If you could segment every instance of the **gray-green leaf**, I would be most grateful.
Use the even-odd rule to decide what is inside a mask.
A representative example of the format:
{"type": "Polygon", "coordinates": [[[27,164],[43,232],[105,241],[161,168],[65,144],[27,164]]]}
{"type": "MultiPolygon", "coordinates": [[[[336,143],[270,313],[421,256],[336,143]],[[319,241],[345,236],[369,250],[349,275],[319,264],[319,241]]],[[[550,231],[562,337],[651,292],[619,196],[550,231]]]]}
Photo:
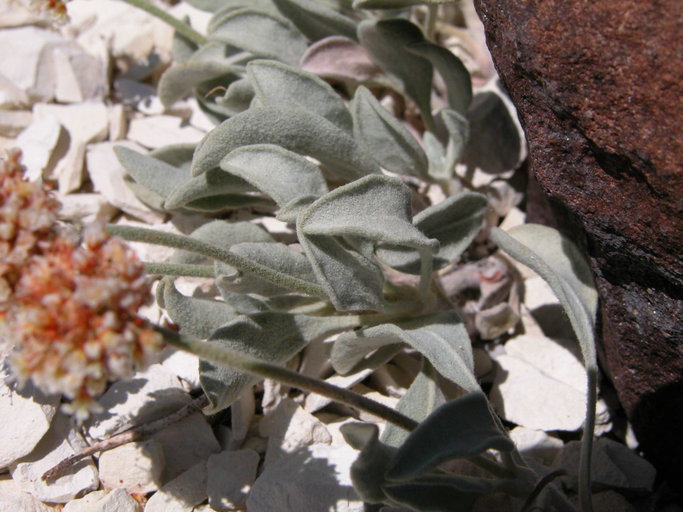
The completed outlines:
{"type": "Polygon", "coordinates": [[[261,57],[278,59],[290,64],[295,65],[307,49],[307,41],[304,35],[295,27],[283,19],[274,16],[268,13],[248,8],[230,11],[208,34],[210,40],[223,42],[245,50],[261,57]]]}
{"type": "Polygon", "coordinates": [[[197,175],[219,166],[222,159],[233,150],[239,147],[256,144],[274,144],[297,153],[314,157],[327,167],[349,180],[380,172],[379,167],[367,152],[347,133],[320,116],[304,110],[284,107],[267,106],[252,108],[227,120],[210,132],[200,143],[195,153],[192,170],[193,175],[197,175]]]}
{"type": "MultiPolygon", "coordinates": [[[[336,332],[354,327],[357,323],[357,317],[316,317],[283,313],[267,312],[254,314],[250,316],[241,316],[214,331],[208,342],[273,363],[283,364],[311,341],[325,337],[336,332]]],[[[231,405],[244,390],[258,381],[258,377],[240,372],[228,367],[216,365],[200,360],[200,382],[210,402],[205,413],[214,413],[231,405]]]]}
{"type": "Polygon", "coordinates": [[[257,99],[264,105],[285,105],[303,109],[319,115],[343,130],[349,131],[353,128],[351,116],[340,96],[333,90],[331,86],[315,75],[275,61],[261,60],[255,60],[248,64],[247,71],[255,90],[257,99]]]}
{"type": "MultiPolygon", "coordinates": [[[[424,358],[422,368],[396,406],[396,410],[419,423],[426,418],[439,406],[446,402],[445,398],[436,380],[436,374],[430,363],[424,358]]],[[[388,422],[380,438],[384,444],[394,447],[400,446],[408,436],[408,432],[388,422]]]]}
{"type": "Polygon", "coordinates": [[[410,480],[434,468],[440,463],[453,458],[465,458],[478,455],[489,449],[494,449],[506,452],[514,449],[514,443],[499,430],[494,420],[484,393],[471,393],[439,407],[409,435],[397,452],[387,473],[387,479],[394,481],[405,481],[410,480]]]}
{"type": "Polygon", "coordinates": [[[297,229],[299,240],[314,268],[318,281],[322,284],[336,308],[343,310],[381,309],[383,304],[382,289],[383,277],[378,265],[360,252],[345,248],[341,242],[344,238],[355,239],[371,244],[386,243],[414,248],[420,252],[424,270],[430,274],[432,254],[438,247],[438,242],[427,238],[410,223],[410,190],[397,179],[376,175],[371,175],[336,189],[317,200],[298,216],[297,229]]]}
{"type": "Polygon", "coordinates": [[[164,199],[173,192],[174,189],[182,185],[190,179],[190,175],[187,171],[174,167],[156,158],[139,153],[123,146],[117,146],[113,149],[121,164],[137,183],[143,187],[150,190],[159,196],[164,199]]]}
{"type": "Polygon", "coordinates": [[[318,166],[302,156],[293,152],[272,144],[255,144],[235,149],[223,158],[220,164],[223,170],[249,183],[270,197],[281,207],[301,197],[310,196],[319,197],[328,191],[327,185],[318,166]]]}
{"type": "Polygon", "coordinates": [[[472,101],[472,87],[470,75],[466,68],[460,59],[447,49],[443,47],[427,41],[410,44],[408,50],[421,56],[429,60],[441,75],[446,85],[447,89],[448,104],[453,109],[457,111],[460,115],[465,116],[472,101]]]}
{"type": "Polygon", "coordinates": [[[382,167],[393,173],[413,175],[423,178],[427,175],[428,162],[424,152],[415,138],[404,126],[381,105],[368,89],[362,86],[357,89],[350,106],[353,122],[354,137],[364,145],[382,167]]]}
{"type": "Polygon", "coordinates": [[[433,123],[431,111],[431,96],[433,73],[433,68],[430,62],[424,58],[415,54],[409,53],[406,49],[407,45],[425,41],[424,36],[419,28],[407,20],[401,19],[380,20],[365,20],[360,23],[358,29],[358,34],[360,42],[372,56],[375,61],[396,81],[400,89],[416,103],[420,110],[426,125],[432,129],[433,123]]]}
{"type": "Polygon", "coordinates": [[[202,83],[223,76],[240,72],[244,68],[219,62],[201,61],[190,60],[185,62],[175,64],[165,71],[159,82],[158,91],[161,102],[168,107],[177,100],[181,99],[202,83]]]}
{"type": "MultiPolygon", "coordinates": [[[[470,244],[481,228],[488,205],[486,197],[480,194],[464,191],[424,210],[414,217],[413,224],[428,237],[437,239],[441,245],[435,257],[434,266],[438,269],[458,260],[463,252],[470,244]]],[[[408,251],[395,248],[381,247],[376,250],[379,258],[392,267],[408,273],[419,273],[419,255],[414,251],[408,251]]]]}
{"type": "Polygon", "coordinates": [[[273,0],[280,10],[310,41],[316,41],[331,35],[340,35],[352,38],[356,38],[356,23],[351,19],[315,0],[273,0]]]}
{"type": "Polygon", "coordinates": [[[171,279],[166,278],[159,285],[163,289],[158,293],[163,293],[163,300],[164,308],[168,313],[172,321],[180,326],[182,334],[187,334],[201,338],[206,338],[217,328],[235,318],[238,314],[233,307],[226,303],[213,300],[188,297],[179,292],[171,279]]]}
{"type": "Polygon", "coordinates": [[[594,339],[594,330],[598,297],[589,265],[574,244],[569,239],[553,228],[535,224],[524,224],[506,232],[494,227],[491,233],[492,240],[517,260],[534,270],[550,285],[565,309],[581,346],[585,364],[590,367],[596,366],[596,357],[594,339]]]}
{"type": "Polygon", "coordinates": [[[219,169],[212,169],[205,173],[194,177],[177,187],[169,194],[164,203],[165,209],[173,209],[182,207],[193,201],[204,198],[229,194],[243,194],[256,191],[249,183],[237,176],[219,169]]]}
{"type": "Polygon", "coordinates": [[[368,353],[383,346],[405,343],[414,348],[424,356],[440,374],[454,382],[469,392],[481,391],[475,376],[471,342],[465,327],[458,315],[453,312],[445,312],[397,324],[384,324],[368,328],[355,332],[342,334],[335,342],[331,354],[332,365],[339,374],[352,372],[368,353]]]}

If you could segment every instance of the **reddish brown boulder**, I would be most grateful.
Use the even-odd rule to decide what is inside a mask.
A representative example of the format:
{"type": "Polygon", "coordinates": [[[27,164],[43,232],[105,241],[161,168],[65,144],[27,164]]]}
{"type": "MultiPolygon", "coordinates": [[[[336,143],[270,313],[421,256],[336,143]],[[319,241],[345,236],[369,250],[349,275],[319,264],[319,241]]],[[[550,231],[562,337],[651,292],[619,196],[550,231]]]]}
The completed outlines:
{"type": "Polygon", "coordinates": [[[683,265],[683,61],[680,53],[683,30],[683,3],[679,0],[603,0],[595,3],[578,0],[475,0],[487,32],[488,43],[500,75],[518,109],[529,140],[529,169],[553,204],[559,205],[573,224],[574,236],[582,239],[591,258],[601,298],[600,324],[601,360],[633,425],[645,454],[671,482],[683,482],[683,265]]]}

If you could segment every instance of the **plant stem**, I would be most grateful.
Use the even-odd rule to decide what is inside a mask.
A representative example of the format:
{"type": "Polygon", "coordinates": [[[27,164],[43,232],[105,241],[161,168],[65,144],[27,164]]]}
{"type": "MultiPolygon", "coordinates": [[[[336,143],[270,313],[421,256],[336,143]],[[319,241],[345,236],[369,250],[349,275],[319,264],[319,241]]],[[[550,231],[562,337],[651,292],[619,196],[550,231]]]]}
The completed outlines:
{"type": "Polygon", "coordinates": [[[200,410],[208,404],[208,400],[206,395],[202,395],[183,407],[179,410],[169,415],[154,421],[137,426],[111,437],[95,443],[80,451],[64,459],[43,474],[41,478],[44,481],[53,481],[62,475],[72,467],[79,461],[95,453],[107,451],[127,443],[144,440],[152,435],[200,410]]]}
{"type": "Polygon", "coordinates": [[[215,277],[214,267],[210,265],[186,264],[158,263],[152,262],[144,262],[146,273],[153,275],[167,275],[191,277],[202,277],[211,278],[215,277]]]}
{"type": "Polygon", "coordinates": [[[213,363],[228,366],[238,370],[265,378],[273,379],[301,390],[312,392],[369,413],[410,432],[416,428],[418,423],[393,409],[346,389],[335,386],[321,380],[305,376],[281,366],[257,359],[219,346],[215,344],[194,340],[173,331],[157,327],[158,332],[162,333],[166,341],[177,348],[193,353],[202,359],[213,363]]]}
{"type": "Polygon", "coordinates": [[[579,475],[579,501],[582,512],[592,512],[591,470],[592,452],[595,423],[595,412],[597,396],[597,367],[594,363],[586,366],[587,374],[587,411],[581,445],[579,475]]]}
{"type": "Polygon", "coordinates": [[[173,27],[178,33],[200,46],[206,43],[207,39],[188,25],[180,20],[168,14],[168,13],[152,4],[146,0],[122,0],[125,2],[147,12],[163,21],[173,27]]]}
{"type": "Polygon", "coordinates": [[[296,277],[282,273],[226,250],[188,236],[167,233],[150,229],[127,226],[108,225],[106,228],[109,233],[130,241],[136,241],[180,249],[196,253],[227,264],[245,272],[253,274],[273,284],[310,295],[326,299],[327,297],[322,287],[316,283],[300,279],[296,277]]]}

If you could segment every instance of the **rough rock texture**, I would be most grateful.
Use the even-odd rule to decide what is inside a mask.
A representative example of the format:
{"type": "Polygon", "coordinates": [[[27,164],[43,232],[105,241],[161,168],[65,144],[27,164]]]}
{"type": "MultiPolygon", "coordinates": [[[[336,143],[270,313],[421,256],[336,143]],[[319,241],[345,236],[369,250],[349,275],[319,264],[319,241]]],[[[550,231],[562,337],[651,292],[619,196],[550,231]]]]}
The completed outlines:
{"type": "Polygon", "coordinates": [[[538,183],[562,213],[558,221],[574,233],[583,231],[601,296],[601,360],[615,386],[645,453],[671,482],[683,481],[683,444],[674,440],[683,429],[683,265],[680,258],[683,253],[683,140],[680,136],[683,119],[683,61],[680,57],[680,35],[683,28],[683,4],[678,0],[605,0],[597,3],[574,0],[475,0],[483,20],[491,52],[502,79],[518,109],[529,141],[529,168],[538,183]]]}

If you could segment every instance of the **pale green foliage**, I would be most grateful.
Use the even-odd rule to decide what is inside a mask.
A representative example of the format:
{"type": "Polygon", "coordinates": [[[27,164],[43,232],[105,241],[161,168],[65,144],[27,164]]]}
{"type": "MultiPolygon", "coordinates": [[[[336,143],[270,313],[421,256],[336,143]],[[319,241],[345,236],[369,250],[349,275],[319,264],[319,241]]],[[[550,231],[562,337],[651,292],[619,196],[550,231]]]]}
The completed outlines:
{"type": "MultiPolygon", "coordinates": [[[[220,300],[181,295],[170,276],[163,279],[157,291],[158,302],[181,329],[175,344],[203,355],[199,374],[213,414],[229,406],[262,375],[320,391],[322,384],[305,384],[278,368],[310,343],[339,333],[330,356],[336,372],[343,374],[379,367],[407,347],[423,356],[422,369],[396,407],[406,421],[388,425],[381,437],[375,424],[354,424],[343,427],[348,442],[361,451],[351,473],[357,493],[367,502],[406,506],[418,511],[468,511],[482,494],[503,490],[523,499],[532,491],[538,476],[527,467],[491,411],[475,375],[471,341],[462,319],[439,290],[440,273],[460,260],[484,226],[488,205],[487,196],[469,189],[466,180],[453,187],[455,167],[461,162],[496,173],[515,168],[521,143],[500,98],[473,94],[469,74],[457,56],[424,38],[422,29],[407,19],[376,18],[368,11],[353,11],[348,0],[189,0],[191,4],[212,13],[205,45],[199,46],[178,36],[174,47],[176,61],[161,78],[159,94],[167,106],[191,92],[217,124],[197,146],[171,146],[143,156],[122,147],[116,151],[142,201],[167,212],[219,214],[186,237],[123,226],[111,230],[127,238],[176,247],[168,275],[212,275],[220,300]],[[344,50],[374,61],[378,73],[336,83],[337,90],[319,76],[297,68],[311,44],[346,37],[344,50]],[[245,208],[256,218],[275,217],[289,225],[289,236],[271,234],[253,223],[230,220],[231,212],[245,208]],[[497,479],[466,477],[440,471],[440,462],[464,457],[478,464],[497,479]],[[418,122],[399,117],[380,100],[394,97],[420,114],[418,122]],[[445,85],[440,111],[432,109],[435,71],[445,85]],[[447,403],[440,382],[445,378],[466,394],[447,403]],[[449,197],[432,205],[424,191],[439,186],[449,197]],[[497,149],[481,163],[477,152],[488,143],[497,149]],[[492,449],[502,453],[502,464],[484,454],[492,449]],[[412,433],[405,429],[413,422],[419,423],[412,433]]],[[[506,234],[495,229],[491,238],[512,255],[546,278],[567,308],[590,369],[594,363],[593,331],[596,297],[587,266],[571,243],[549,228],[525,226],[506,234]]],[[[354,8],[393,9],[440,2],[404,0],[355,0],[354,8]]],[[[555,491],[550,500],[560,510],[574,509],[555,491]]]]}

